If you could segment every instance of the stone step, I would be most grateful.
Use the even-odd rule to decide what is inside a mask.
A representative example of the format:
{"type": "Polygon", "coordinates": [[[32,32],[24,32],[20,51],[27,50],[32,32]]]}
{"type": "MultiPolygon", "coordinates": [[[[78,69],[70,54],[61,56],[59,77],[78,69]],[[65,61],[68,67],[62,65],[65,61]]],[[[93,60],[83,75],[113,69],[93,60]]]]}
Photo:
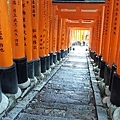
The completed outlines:
{"type": "Polygon", "coordinates": [[[36,114],[32,115],[34,114],[20,113],[19,118],[18,116],[17,120],[91,120],[91,117],[90,119],[88,115],[87,119],[81,117],[80,119],[70,118],[61,117],[51,116],[35,115],[36,114]]]}

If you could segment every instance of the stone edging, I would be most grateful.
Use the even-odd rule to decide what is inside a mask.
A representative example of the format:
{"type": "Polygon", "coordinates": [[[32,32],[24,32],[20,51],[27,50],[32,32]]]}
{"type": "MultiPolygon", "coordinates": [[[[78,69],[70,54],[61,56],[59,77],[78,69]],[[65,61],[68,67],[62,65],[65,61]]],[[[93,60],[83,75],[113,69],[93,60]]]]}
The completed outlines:
{"type": "Polygon", "coordinates": [[[91,80],[91,82],[93,90],[95,102],[96,112],[98,119],[99,120],[108,120],[108,117],[107,112],[103,105],[100,91],[98,87],[98,83],[96,79],[96,77],[93,70],[93,66],[91,62],[91,60],[87,54],[87,57],[89,69],[91,80]]]}

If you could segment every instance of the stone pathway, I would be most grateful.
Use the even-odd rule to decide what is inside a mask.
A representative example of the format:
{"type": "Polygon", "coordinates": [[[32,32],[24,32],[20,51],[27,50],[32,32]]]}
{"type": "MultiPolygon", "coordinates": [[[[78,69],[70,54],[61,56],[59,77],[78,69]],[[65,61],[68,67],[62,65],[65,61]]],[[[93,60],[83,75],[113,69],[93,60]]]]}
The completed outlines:
{"type": "Polygon", "coordinates": [[[68,59],[63,63],[61,67],[56,73],[50,80],[37,95],[28,105],[26,109],[25,109],[17,116],[16,120],[97,120],[95,105],[93,94],[93,92],[90,79],[90,73],[88,68],[88,64],[85,52],[85,47],[81,47],[77,46],[74,51],[72,51],[69,55],[68,59]]]}

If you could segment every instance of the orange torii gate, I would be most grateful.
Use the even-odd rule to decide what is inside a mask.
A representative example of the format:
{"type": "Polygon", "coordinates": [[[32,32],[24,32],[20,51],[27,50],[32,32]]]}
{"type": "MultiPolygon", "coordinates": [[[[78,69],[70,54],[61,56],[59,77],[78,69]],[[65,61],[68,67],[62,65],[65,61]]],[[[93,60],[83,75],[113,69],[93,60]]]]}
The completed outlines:
{"type": "MultiPolygon", "coordinates": [[[[91,28],[91,33],[92,34],[93,34],[93,30],[92,30],[94,27],[93,26],[96,22],[98,20],[99,27],[103,22],[103,20],[101,24],[99,21],[101,21],[103,16],[102,15],[104,14],[102,14],[104,10],[103,8],[104,6],[104,2],[96,3],[98,4],[94,3],[83,3],[79,2],[75,3],[74,2],[70,3],[65,2],[63,3],[54,3],[53,1],[53,6],[56,6],[57,7],[56,11],[56,15],[58,15],[59,21],[63,21],[67,19],[68,20],[73,22],[71,23],[70,24],[67,20],[66,23],[70,28],[77,26],[75,27],[80,27],[78,26],[85,28],[91,28]],[[84,20],[93,21],[93,22],[91,27],[91,24],[83,23],[80,21],[86,21],[84,20]],[[79,22],[77,23],[76,24],[76,19],[79,22]]],[[[97,39],[99,38],[99,40],[93,40],[91,38],[90,43],[90,49],[93,50],[92,46],[98,46],[97,49],[94,49],[94,53],[95,51],[97,55],[99,55],[101,50],[100,48],[101,44],[101,37],[102,33],[98,31],[102,29],[100,28],[99,30],[97,27],[96,31],[97,29],[97,39]],[[92,42],[95,41],[97,42],[92,42]]],[[[62,40],[61,45],[62,49],[61,47],[61,52],[64,52],[65,50],[65,48],[63,46],[65,39],[63,38],[68,38],[64,36],[64,31],[66,31],[63,28],[65,23],[63,23],[65,22],[61,23],[61,28],[59,25],[59,29],[62,29],[63,34],[62,35],[63,37],[60,39],[62,40]]],[[[94,35],[91,35],[92,36],[95,38],[96,34],[95,33],[95,29],[94,31],[94,35]]]]}

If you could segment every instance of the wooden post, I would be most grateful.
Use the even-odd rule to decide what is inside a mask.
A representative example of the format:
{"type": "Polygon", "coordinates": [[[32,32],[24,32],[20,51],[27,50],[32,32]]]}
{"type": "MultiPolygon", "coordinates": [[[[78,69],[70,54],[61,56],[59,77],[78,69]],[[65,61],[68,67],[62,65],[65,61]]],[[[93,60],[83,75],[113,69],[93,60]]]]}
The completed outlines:
{"type": "Polygon", "coordinates": [[[1,4],[0,11],[0,59],[1,57],[0,62],[0,82],[1,80],[0,89],[0,103],[1,101],[1,84],[2,86],[2,90],[4,93],[8,93],[13,94],[17,93],[18,89],[18,82],[16,70],[16,65],[17,64],[13,63],[13,58],[11,43],[11,35],[9,20],[8,15],[8,11],[7,4],[6,0],[0,0],[0,6],[1,4]]]}
{"type": "Polygon", "coordinates": [[[39,3],[39,13],[40,11],[39,16],[39,37],[40,35],[39,42],[39,54],[41,61],[41,73],[45,73],[46,71],[46,63],[45,48],[45,42],[46,44],[45,37],[45,15],[44,17],[45,11],[45,0],[40,0],[39,3]]]}
{"type": "Polygon", "coordinates": [[[50,60],[50,64],[52,68],[54,66],[53,59],[53,48],[52,50],[53,46],[53,31],[52,26],[53,28],[53,22],[55,21],[52,21],[53,14],[53,10],[52,1],[50,0],[50,4],[49,2],[50,6],[49,15],[49,46],[50,60]]]}
{"type": "Polygon", "coordinates": [[[96,56],[99,52],[99,39],[98,38],[99,32],[98,28],[99,30],[99,20],[97,20],[96,23],[96,32],[95,39],[96,43],[95,46],[96,46],[95,50],[96,56]]]}
{"type": "Polygon", "coordinates": [[[116,55],[115,59],[115,63],[117,67],[117,73],[120,77],[120,46],[119,48],[120,44],[119,40],[120,38],[120,26],[119,28],[119,33],[118,37],[119,35],[118,39],[118,43],[116,47],[117,47],[116,55]]]}
{"type": "MultiPolygon", "coordinates": [[[[105,46],[108,45],[106,43],[106,39],[105,38],[107,33],[108,25],[108,20],[110,16],[108,15],[109,13],[109,9],[110,11],[109,6],[111,2],[107,0],[105,3],[105,9],[103,8],[104,12],[104,16],[103,19],[104,19],[103,23],[104,21],[103,26],[103,33],[101,38],[102,38],[101,42],[102,40],[101,47],[101,58],[99,68],[100,66],[100,77],[103,78],[104,78],[104,73],[107,60],[105,63],[104,57],[105,59],[108,55],[105,56],[105,54],[108,54],[108,52],[105,52],[106,50],[105,46]]],[[[111,7],[112,9],[112,5],[111,3],[111,7]]],[[[109,41],[108,39],[107,41],[109,41]]]]}
{"type": "Polygon", "coordinates": [[[18,89],[18,82],[16,70],[16,66],[14,62],[13,64],[12,53],[11,42],[10,27],[8,15],[9,13],[8,14],[7,1],[5,0],[0,0],[0,114],[2,114],[7,109],[9,104],[9,100],[2,92],[6,93],[13,94],[17,93],[18,89]]]}
{"type": "Polygon", "coordinates": [[[97,47],[96,44],[96,32],[97,30],[96,25],[95,23],[93,30],[92,43],[92,49],[95,53],[97,47]]]}
{"type": "MultiPolygon", "coordinates": [[[[24,38],[25,52],[25,56],[27,57],[28,71],[28,76],[30,79],[34,79],[34,63],[32,53],[32,2],[34,1],[28,0],[23,0],[22,7],[23,5],[23,20],[24,34],[24,38]]],[[[35,37],[37,37],[36,35],[35,37]]]]}
{"type": "Polygon", "coordinates": [[[49,43],[50,40],[50,36],[49,32],[50,28],[49,20],[50,20],[49,16],[50,10],[50,0],[45,0],[45,30],[46,28],[45,33],[45,42],[46,40],[45,48],[45,52],[47,60],[46,66],[46,70],[49,70],[50,68],[50,55],[49,52],[50,54],[49,46],[50,41],[49,43]]]}
{"type": "Polygon", "coordinates": [[[67,42],[68,49],[68,53],[70,53],[71,41],[71,29],[72,28],[68,27],[68,44],[67,42]]]}
{"type": "Polygon", "coordinates": [[[68,34],[69,30],[68,27],[68,23],[66,19],[65,30],[65,57],[67,55],[68,47],[68,34]]]}
{"type": "Polygon", "coordinates": [[[120,70],[119,65],[119,60],[120,56],[119,58],[120,53],[119,50],[119,46],[117,45],[120,45],[119,41],[120,29],[120,15],[119,17],[120,11],[120,0],[114,0],[113,14],[112,19],[113,17],[112,21],[111,36],[110,44],[109,55],[109,59],[108,61],[109,65],[113,67],[114,64],[117,65],[118,69],[117,67],[117,72],[114,72],[112,78],[111,87],[110,85],[111,90],[110,88],[111,92],[110,101],[113,105],[120,106],[120,77],[119,68],[120,70]]]}
{"type": "Polygon", "coordinates": [[[30,80],[28,78],[27,62],[25,55],[24,40],[24,36],[23,21],[22,6],[22,1],[20,0],[11,0],[10,3],[10,15],[11,31],[11,37],[13,53],[13,57],[16,64],[17,69],[18,83],[21,89],[23,89],[29,86],[30,82],[30,80]]]}
{"type": "Polygon", "coordinates": [[[110,42],[109,53],[109,57],[108,55],[109,59],[108,62],[111,67],[113,62],[114,64],[115,62],[115,60],[117,51],[117,47],[116,47],[118,43],[119,33],[120,18],[119,13],[120,13],[119,10],[120,7],[119,0],[118,1],[114,1],[114,3],[113,14],[112,19],[113,17],[112,22],[111,34],[110,39],[111,39],[110,42]]]}
{"type": "Polygon", "coordinates": [[[52,27],[53,31],[53,61],[55,65],[57,61],[57,54],[56,56],[57,48],[57,37],[58,23],[58,15],[56,15],[56,11],[57,7],[55,6],[53,6],[53,23],[54,21],[53,25],[53,29],[52,27]]]}
{"type": "Polygon", "coordinates": [[[113,10],[114,0],[109,0],[111,1],[106,1],[106,9],[105,13],[106,11],[105,15],[106,19],[105,17],[105,24],[104,22],[106,29],[105,27],[104,40],[103,43],[104,41],[104,48],[103,57],[103,61],[107,62],[108,64],[109,50],[110,46],[111,32],[112,20],[113,16],[112,12],[113,14],[113,10]]]}
{"type": "Polygon", "coordinates": [[[102,15],[100,13],[99,19],[98,32],[98,42],[99,40],[98,46],[99,44],[98,51],[98,55],[97,53],[98,57],[101,53],[101,45],[102,39],[101,41],[101,36],[102,32],[101,34],[102,30],[102,15]]]}
{"type": "Polygon", "coordinates": [[[109,65],[108,66],[109,54],[110,42],[111,36],[110,38],[111,34],[111,28],[112,24],[113,10],[114,0],[112,1],[106,1],[106,9],[105,13],[106,11],[105,15],[106,13],[105,18],[106,16],[105,21],[105,25],[106,23],[105,28],[104,39],[103,43],[104,41],[103,54],[103,60],[101,62],[101,66],[103,63],[103,69],[104,67],[103,72],[104,70],[104,74],[103,77],[104,75],[104,80],[106,85],[109,85],[110,81],[111,77],[110,79],[111,73],[111,69],[109,65]]]}
{"type": "Polygon", "coordinates": [[[70,34],[70,29],[68,25],[67,26],[67,33],[66,37],[67,35],[66,40],[67,40],[66,43],[67,48],[66,52],[66,56],[69,52],[70,44],[70,36],[69,38],[70,34]]]}
{"type": "Polygon", "coordinates": [[[70,47],[70,52],[72,48],[72,42],[73,36],[72,32],[73,34],[72,30],[73,31],[71,27],[70,29],[70,33],[69,37],[70,41],[69,45],[70,47]]]}
{"type": "Polygon", "coordinates": [[[34,74],[39,80],[39,78],[41,75],[41,68],[39,67],[41,67],[39,55],[39,47],[38,49],[39,45],[38,47],[39,42],[38,44],[39,40],[39,1],[37,0],[32,0],[32,54],[34,62],[34,74]]]}
{"type": "Polygon", "coordinates": [[[61,42],[61,58],[64,58],[65,48],[65,31],[66,19],[62,19],[62,29],[61,42]]]}
{"type": "Polygon", "coordinates": [[[102,55],[102,47],[103,41],[102,37],[104,33],[103,34],[104,30],[104,25],[105,13],[105,6],[103,6],[103,8],[101,12],[100,21],[101,19],[101,23],[100,27],[101,25],[100,38],[100,58],[102,55]]]}
{"type": "Polygon", "coordinates": [[[60,61],[61,57],[61,31],[62,25],[62,21],[60,16],[58,16],[58,25],[57,38],[57,60],[60,61]]]}

